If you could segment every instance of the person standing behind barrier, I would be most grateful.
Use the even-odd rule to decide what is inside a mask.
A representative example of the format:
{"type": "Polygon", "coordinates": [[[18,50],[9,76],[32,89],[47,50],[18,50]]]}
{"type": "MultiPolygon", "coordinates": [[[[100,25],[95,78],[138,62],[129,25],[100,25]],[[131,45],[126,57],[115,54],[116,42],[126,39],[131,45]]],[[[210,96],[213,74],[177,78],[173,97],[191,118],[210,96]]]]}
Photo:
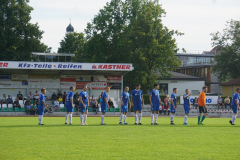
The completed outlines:
{"type": "Polygon", "coordinates": [[[199,112],[198,121],[198,125],[205,125],[202,123],[208,114],[206,104],[206,97],[205,93],[206,93],[208,88],[205,86],[202,88],[202,91],[199,95],[198,103],[199,107],[199,112]],[[203,117],[202,114],[202,113],[204,113],[203,117]]]}
{"type": "Polygon", "coordinates": [[[238,114],[239,104],[239,98],[240,88],[237,88],[236,90],[236,94],[235,92],[232,97],[232,101],[231,105],[232,105],[233,114],[232,118],[229,122],[231,125],[235,125],[235,121],[238,114]]]}

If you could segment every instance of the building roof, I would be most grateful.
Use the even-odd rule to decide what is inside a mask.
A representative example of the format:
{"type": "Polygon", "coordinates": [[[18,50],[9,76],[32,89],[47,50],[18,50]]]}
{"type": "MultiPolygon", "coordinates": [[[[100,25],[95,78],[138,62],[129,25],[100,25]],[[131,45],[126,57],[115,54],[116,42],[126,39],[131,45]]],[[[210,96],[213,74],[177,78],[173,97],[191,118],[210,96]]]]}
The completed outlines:
{"type": "Polygon", "coordinates": [[[228,82],[224,83],[218,86],[229,86],[236,85],[240,85],[240,78],[239,78],[232,80],[228,82]]]}
{"type": "Polygon", "coordinates": [[[71,26],[71,22],[66,29],[67,32],[74,32],[74,29],[72,25],[71,26]]]}
{"type": "Polygon", "coordinates": [[[204,80],[203,78],[194,76],[188,75],[181,73],[171,71],[167,71],[171,74],[171,78],[169,77],[170,78],[165,78],[165,79],[161,76],[159,76],[159,79],[164,80],[183,80],[187,81],[185,80],[194,81],[204,81],[204,80]]]}

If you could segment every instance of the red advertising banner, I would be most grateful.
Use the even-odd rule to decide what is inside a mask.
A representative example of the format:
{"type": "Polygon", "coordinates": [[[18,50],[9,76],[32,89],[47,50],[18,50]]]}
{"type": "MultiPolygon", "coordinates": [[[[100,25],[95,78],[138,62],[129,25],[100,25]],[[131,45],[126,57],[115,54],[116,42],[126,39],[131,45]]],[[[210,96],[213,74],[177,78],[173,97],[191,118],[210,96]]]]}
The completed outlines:
{"type": "Polygon", "coordinates": [[[122,76],[104,76],[106,77],[108,82],[118,81],[122,81],[122,76]]]}
{"type": "Polygon", "coordinates": [[[76,78],[61,78],[61,82],[76,82],[76,78]]]}

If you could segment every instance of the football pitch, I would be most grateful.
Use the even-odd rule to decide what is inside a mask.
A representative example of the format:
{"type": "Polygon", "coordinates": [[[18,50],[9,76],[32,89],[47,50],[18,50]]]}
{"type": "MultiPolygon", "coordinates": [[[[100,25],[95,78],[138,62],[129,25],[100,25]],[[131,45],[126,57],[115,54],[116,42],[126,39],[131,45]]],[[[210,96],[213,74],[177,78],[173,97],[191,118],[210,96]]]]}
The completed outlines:
{"type": "Polygon", "coordinates": [[[228,122],[230,118],[206,118],[204,122],[204,126],[197,126],[197,118],[188,118],[189,126],[183,126],[183,118],[175,117],[175,126],[170,126],[170,117],[159,117],[158,120],[159,125],[150,125],[151,117],[142,117],[142,126],[138,125],[134,125],[134,117],[128,117],[127,121],[130,125],[119,125],[119,117],[105,117],[106,126],[100,126],[100,117],[88,117],[87,122],[90,125],[84,126],[80,126],[80,117],[73,117],[73,125],[65,125],[65,117],[43,117],[44,126],[38,126],[38,117],[0,117],[0,160],[11,159],[100,159],[202,159],[240,159],[240,142],[239,138],[240,126],[240,119],[236,119],[236,126],[231,126],[228,122]]]}

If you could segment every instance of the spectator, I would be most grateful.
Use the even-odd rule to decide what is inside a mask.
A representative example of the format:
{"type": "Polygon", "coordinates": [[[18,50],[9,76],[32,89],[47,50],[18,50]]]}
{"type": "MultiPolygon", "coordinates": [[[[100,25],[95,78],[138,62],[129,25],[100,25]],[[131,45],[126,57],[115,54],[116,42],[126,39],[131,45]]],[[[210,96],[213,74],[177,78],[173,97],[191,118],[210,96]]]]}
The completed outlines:
{"type": "Polygon", "coordinates": [[[223,109],[223,104],[224,106],[223,101],[220,95],[217,100],[218,108],[219,109],[221,104],[222,107],[223,109]]]}
{"type": "Polygon", "coordinates": [[[61,109],[60,105],[59,107],[59,102],[57,98],[56,101],[55,100],[54,105],[57,111],[61,109]]]}
{"type": "Polygon", "coordinates": [[[228,105],[229,105],[231,110],[230,100],[228,95],[224,100],[225,108],[226,110],[227,106],[228,105]]]}
{"type": "Polygon", "coordinates": [[[37,100],[39,99],[39,95],[37,89],[34,94],[34,98],[32,99],[37,100]]]}
{"type": "Polygon", "coordinates": [[[31,105],[30,101],[27,102],[26,100],[27,104],[26,109],[27,116],[29,114],[32,106],[31,105]]]}
{"type": "Polygon", "coordinates": [[[74,100],[73,98],[74,102],[78,101],[76,100],[79,99],[79,95],[77,91],[75,95],[74,93],[74,100]]]}
{"type": "Polygon", "coordinates": [[[13,101],[11,97],[10,96],[9,94],[7,100],[7,105],[10,104],[12,104],[13,106],[13,101]]]}
{"type": "Polygon", "coordinates": [[[30,101],[28,97],[24,104],[25,111],[27,111],[27,108],[26,108],[28,104],[29,102],[30,104],[30,101]]]}
{"type": "Polygon", "coordinates": [[[114,108],[113,103],[111,99],[110,98],[108,102],[109,106],[109,110],[110,112],[110,108],[114,108]]]}
{"type": "Polygon", "coordinates": [[[79,99],[77,99],[77,101],[75,103],[75,107],[77,111],[76,115],[79,115],[80,103],[79,99]]]}
{"type": "Polygon", "coordinates": [[[48,112],[48,107],[49,109],[48,105],[46,105],[44,113],[48,112]]]}
{"type": "Polygon", "coordinates": [[[93,95],[92,96],[90,99],[92,101],[96,101],[93,95]]]}
{"type": "Polygon", "coordinates": [[[60,90],[57,96],[58,96],[59,99],[61,95],[62,98],[62,94],[60,90]]]}
{"type": "Polygon", "coordinates": [[[37,107],[39,106],[39,101],[38,99],[36,103],[37,107]]]}
{"type": "Polygon", "coordinates": [[[63,104],[63,99],[61,95],[58,99],[59,103],[62,104],[63,104]]]}
{"type": "Polygon", "coordinates": [[[53,113],[53,111],[51,105],[50,105],[48,109],[48,113],[53,113]]]}
{"type": "Polygon", "coordinates": [[[57,100],[57,96],[55,92],[53,92],[52,96],[52,100],[57,100]]]}
{"type": "Polygon", "coordinates": [[[193,106],[197,108],[198,106],[198,98],[196,96],[194,100],[193,98],[193,106]]]}
{"type": "Polygon", "coordinates": [[[33,95],[30,91],[28,97],[30,100],[33,100],[33,95]]]}
{"type": "Polygon", "coordinates": [[[34,108],[34,103],[31,107],[30,111],[30,115],[35,115],[36,111],[35,106],[34,108]]]}
{"type": "Polygon", "coordinates": [[[94,104],[93,109],[95,109],[96,115],[98,114],[98,104],[96,100],[95,102],[95,106],[94,104]]]}
{"type": "Polygon", "coordinates": [[[164,108],[163,111],[165,116],[167,111],[169,116],[170,113],[169,104],[170,99],[169,101],[169,95],[167,95],[164,100],[164,108]]]}
{"type": "Polygon", "coordinates": [[[15,100],[13,104],[13,108],[15,112],[15,107],[18,107],[20,112],[21,108],[21,106],[20,106],[18,98],[15,98],[15,100]]]}
{"type": "Polygon", "coordinates": [[[0,96],[0,103],[2,109],[2,101],[0,96]]]}
{"type": "Polygon", "coordinates": [[[66,92],[64,92],[63,97],[63,104],[65,104],[66,96],[66,92]]]}
{"type": "Polygon", "coordinates": [[[38,113],[38,108],[36,103],[34,101],[33,106],[34,109],[36,114],[38,113]]]}
{"type": "Polygon", "coordinates": [[[5,94],[3,94],[3,96],[1,98],[2,104],[7,104],[7,99],[5,94]]]}
{"type": "Polygon", "coordinates": [[[101,104],[102,99],[102,95],[100,95],[98,101],[99,104],[101,104]]]}
{"type": "Polygon", "coordinates": [[[21,92],[20,90],[18,95],[17,93],[17,97],[19,100],[23,100],[23,94],[22,96],[21,92]]]}

